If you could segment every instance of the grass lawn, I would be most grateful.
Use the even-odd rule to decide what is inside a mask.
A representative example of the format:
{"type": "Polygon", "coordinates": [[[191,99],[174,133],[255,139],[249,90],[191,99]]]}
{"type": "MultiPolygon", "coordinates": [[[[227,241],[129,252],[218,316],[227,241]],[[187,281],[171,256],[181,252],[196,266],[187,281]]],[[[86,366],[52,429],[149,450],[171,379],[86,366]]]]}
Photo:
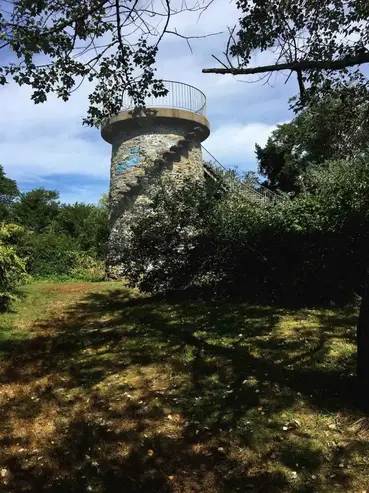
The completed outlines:
{"type": "Polygon", "coordinates": [[[369,434],[355,401],[354,366],[356,313],[352,310],[295,310],[217,301],[181,301],[165,302],[142,296],[115,283],[39,283],[26,286],[24,299],[14,305],[12,314],[0,314],[0,493],[14,493],[129,493],[133,492],[220,493],[232,492],[275,493],[310,493],[365,492],[369,487],[369,434]]]}

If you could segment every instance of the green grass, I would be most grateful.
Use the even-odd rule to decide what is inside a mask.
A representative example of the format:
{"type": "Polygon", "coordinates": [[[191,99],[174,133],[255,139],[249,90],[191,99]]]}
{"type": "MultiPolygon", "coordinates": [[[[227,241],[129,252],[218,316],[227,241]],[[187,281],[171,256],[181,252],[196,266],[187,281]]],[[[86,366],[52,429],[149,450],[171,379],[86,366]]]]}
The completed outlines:
{"type": "Polygon", "coordinates": [[[0,430],[0,469],[6,472],[0,479],[0,492],[45,492],[49,493],[186,492],[324,493],[343,492],[362,493],[369,485],[369,443],[363,415],[355,403],[355,311],[350,308],[339,310],[296,310],[223,301],[165,301],[143,296],[116,283],[37,283],[26,287],[23,299],[13,306],[13,313],[0,315],[0,411],[2,418],[0,430]]]}

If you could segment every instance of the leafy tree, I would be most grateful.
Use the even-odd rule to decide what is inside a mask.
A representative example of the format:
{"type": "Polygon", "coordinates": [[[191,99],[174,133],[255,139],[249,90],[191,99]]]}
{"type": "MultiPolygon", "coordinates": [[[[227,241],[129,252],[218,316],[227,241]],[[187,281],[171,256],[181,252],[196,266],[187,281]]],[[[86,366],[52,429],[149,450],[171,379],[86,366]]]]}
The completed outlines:
{"type": "Polygon", "coordinates": [[[106,258],[106,244],[108,240],[110,230],[109,225],[109,199],[108,194],[103,194],[100,199],[97,206],[90,217],[93,226],[95,242],[95,249],[97,258],[102,260],[106,258]]]}
{"type": "MultiPolygon", "coordinates": [[[[32,99],[37,103],[46,101],[49,92],[54,92],[64,100],[68,100],[71,94],[86,79],[96,84],[89,98],[90,104],[85,122],[91,125],[120,109],[122,105],[122,90],[132,97],[137,107],[142,109],[145,97],[150,94],[161,95],[166,92],[160,80],[155,79],[155,62],[160,42],[164,36],[180,36],[188,41],[188,37],[169,27],[171,18],[185,11],[203,11],[209,7],[213,0],[195,0],[178,5],[171,0],[163,2],[153,1],[149,4],[124,0],[84,0],[79,2],[42,0],[12,0],[1,13],[0,22],[1,43],[0,49],[13,51],[16,56],[9,63],[6,56],[0,72],[0,83],[4,84],[10,76],[18,83],[30,85],[33,89],[32,99]]],[[[312,97],[318,97],[322,88],[326,89],[341,83],[343,77],[348,82],[362,80],[362,73],[350,67],[369,61],[368,42],[368,6],[365,0],[285,1],[274,0],[264,1],[238,0],[237,5],[241,13],[240,28],[235,39],[233,28],[230,34],[225,64],[227,68],[209,70],[237,73],[265,72],[290,68],[297,72],[302,104],[312,97]],[[277,62],[285,62],[266,67],[247,69],[253,48],[264,50],[278,48],[277,62]],[[230,55],[238,58],[240,67],[234,69],[230,55]],[[331,69],[340,69],[339,77],[332,77],[331,69]]]]}
{"type": "MultiPolygon", "coordinates": [[[[307,108],[300,113],[289,123],[281,125],[272,133],[264,147],[256,145],[256,153],[260,173],[267,178],[265,185],[272,189],[279,189],[287,192],[303,190],[303,184],[300,179],[309,166],[313,164],[322,164],[328,160],[354,157],[367,152],[369,139],[368,126],[361,124],[369,110],[369,100],[358,108],[351,108],[352,99],[344,99],[345,92],[341,91],[323,101],[307,108]]],[[[355,93],[355,88],[351,88],[351,92],[355,93]]]]}
{"type": "Polygon", "coordinates": [[[57,191],[46,190],[43,188],[39,188],[31,191],[20,194],[19,200],[13,204],[11,213],[13,221],[33,231],[42,232],[49,228],[52,222],[57,216],[59,213],[59,195],[57,191]]]}
{"type": "Polygon", "coordinates": [[[18,250],[27,258],[27,270],[32,276],[46,278],[56,276],[72,277],[71,270],[75,267],[74,260],[79,249],[76,240],[66,235],[57,234],[52,230],[41,233],[34,231],[28,231],[22,239],[18,246],[18,250]]]}
{"type": "Polygon", "coordinates": [[[64,204],[60,206],[60,209],[55,222],[55,228],[59,233],[64,234],[73,238],[80,238],[80,237],[90,233],[85,231],[85,224],[91,213],[94,208],[93,205],[76,202],[74,205],[64,204]]]}
{"type": "Polygon", "coordinates": [[[66,204],[61,205],[59,212],[52,228],[59,234],[73,238],[81,249],[85,251],[90,251],[96,247],[95,237],[96,233],[96,224],[92,217],[95,212],[95,206],[90,204],[76,203],[72,205],[66,204]]]}
{"type": "Polygon", "coordinates": [[[19,226],[10,224],[7,225],[3,224],[0,227],[0,309],[6,309],[10,301],[16,298],[16,290],[18,286],[26,281],[27,277],[24,260],[20,258],[11,240],[13,236],[19,234],[19,226]]]}
{"type": "Polygon", "coordinates": [[[72,205],[65,204],[61,205],[59,212],[54,222],[53,229],[59,234],[68,236],[74,239],[80,250],[90,253],[99,258],[103,258],[105,245],[108,235],[108,208],[100,202],[98,206],[89,204],[76,203],[72,205]]]}
{"type": "Polygon", "coordinates": [[[13,203],[10,210],[12,219],[23,226],[17,234],[13,234],[9,241],[15,246],[22,257],[27,258],[27,270],[33,275],[39,277],[62,276],[89,279],[102,278],[102,262],[105,252],[105,245],[108,235],[108,208],[106,202],[100,201],[98,205],[76,203],[72,205],[66,204],[60,204],[58,192],[39,188],[26,193],[22,193],[17,201],[13,203]]]}
{"type": "Polygon", "coordinates": [[[109,115],[118,112],[122,106],[123,91],[134,100],[137,107],[142,108],[145,97],[151,94],[163,96],[166,92],[160,80],[155,79],[154,64],[160,41],[166,36],[179,36],[188,40],[186,36],[168,27],[171,18],[185,11],[196,11],[200,14],[213,0],[194,0],[177,5],[174,1],[133,2],[129,0],[83,0],[72,2],[68,0],[55,1],[51,0],[12,0],[0,13],[0,49],[11,50],[3,59],[0,69],[0,84],[5,84],[11,76],[19,85],[26,84],[33,88],[32,98],[36,104],[46,101],[49,93],[53,92],[66,101],[75,90],[86,80],[94,84],[94,88],[89,97],[89,107],[85,123],[92,125],[109,115]],[[12,51],[16,57],[10,57],[12,51]]]}
{"type": "Polygon", "coordinates": [[[15,181],[5,176],[4,169],[3,171],[3,166],[0,165],[0,222],[8,218],[10,205],[19,194],[19,190],[15,181]]]}
{"type": "Polygon", "coordinates": [[[57,200],[59,196],[57,192],[45,190],[41,188],[22,194],[19,200],[12,207],[12,218],[24,226],[13,242],[23,257],[27,258],[27,269],[33,275],[39,277],[59,276],[92,278],[101,277],[102,268],[101,261],[104,257],[106,240],[108,235],[108,209],[106,204],[101,201],[98,205],[76,203],[72,205],[62,204],[57,200]]]}
{"type": "Polygon", "coordinates": [[[168,177],[163,183],[159,183],[148,191],[149,202],[135,204],[131,211],[125,215],[126,221],[127,234],[120,253],[123,270],[123,274],[130,284],[148,292],[157,293],[190,289],[199,285],[199,281],[204,270],[203,264],[203,257],[200,253],[205,225],[210,216],[210,210],[215,206],[214,193],[218,199],[224,195],[225,191],[219,195],[213,185],[214,181],[207,181],[203,185],[188,179],[178,190],[178,183],[168,177]]]}
{"type": "Polygon", "coordinates": [[[279,125],[271,135],[263,148],[256,144],[255,149],[258,162],[258,172],[267,179],[262,184],[273,190],[279,190],[289,192],[299,189],[298,177],[305,171],[307,166],[306,155],[303,154],[298,142],[299,135],[297,134],[298,126],[296,119],[292,122],[287,124],[279,125]]]}
{"type": "Polygon", "coordinates": [[[282,71],[296,72],[299,88],[299,96],[295,104],[296,109],[321,100],[328,93],[357,84],[361,89],[360,94],[356,94],[364,103],[369,89],[367,77],[357,66],[369,62],[369,5],[365,0],[287,0],[283,1],[277,0],[238,0],[237,5],[241,13],[238,32],[231,30],[225,60],[222,68],[203,69],[204,73],[264,74],[261,78],[269,80],[271,72],[282,71]],[[273,64],[259,67],[249,67],[253,50],[269,51],[275,59],[273,64]],[[233,66],[236,60],[239,66],[233,66]]]}

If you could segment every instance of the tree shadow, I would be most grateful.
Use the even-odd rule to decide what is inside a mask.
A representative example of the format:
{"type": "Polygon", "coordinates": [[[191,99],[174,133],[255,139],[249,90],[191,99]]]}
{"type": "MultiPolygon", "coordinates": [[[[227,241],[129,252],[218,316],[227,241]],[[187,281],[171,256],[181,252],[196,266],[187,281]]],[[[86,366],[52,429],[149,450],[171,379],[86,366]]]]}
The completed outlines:
{"type": "MultiPolygon", "coordinates": [[[[117,289],[106,293],[88,293],[83,300],[70,307],[64,315],[38,324],[44,335],[3,348],[9,355],[1,373],[0,382],[3,387],[0,412],[4,419],[0,463],[10,472],[3,486],[3,492],[125,492],[226,492],[241,491],[262,492],[332,491],[333,483],[329,476],[337,473],[337,462],[343,460],[337,453],[329,464],[324,458],[324,451],[298,428],[285,437],[278,418],[282,412],[292,412],[301,395],[308,405],[333,412],[354,406],[352,380],[335,370],[304,363],[319,352],[323,359],[328,353],[327,345],[332,337],[344,337],[344,333],[331,334],[335,327],[345,327],[353,313],[321,316],[322,333],[312,346],[289,358],[289,353],[298,346],[297,341],[289,341],[282,347],[279,325],[284,309],[208,300],[161,300],[135,296],[129,290],[117,289]],[[291,482],[288,471],[296,467],[296,462],[302,466],[301,481],[291,482]],[[309,483],[312,474],[320,475],[313,485],[309,483]]],[[[344,488],[351,484],[353,473],[340,471],[344,488]]],[[[346,459],[358,451],[346,447],[343,453],[346,459]]]]}

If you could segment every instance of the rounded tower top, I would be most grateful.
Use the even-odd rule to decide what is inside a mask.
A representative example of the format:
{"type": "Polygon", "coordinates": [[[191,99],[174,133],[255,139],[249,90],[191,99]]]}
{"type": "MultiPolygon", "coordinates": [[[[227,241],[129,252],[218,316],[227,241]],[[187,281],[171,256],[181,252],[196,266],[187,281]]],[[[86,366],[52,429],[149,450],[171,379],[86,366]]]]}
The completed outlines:
{"type": "Polygon", "coordinates": [[[183,121],[190,126],[196,126],[199,140],[203,141],[210,135],[210,125],[206,115],[206,97],[204,93],[195,87],[188,84],[174,81],[164,80],[163,83],[168,92],[165,96],[156,97],[152,96],[145,99],[145,106],[153,110],[152,115],[138,116],[133,117],[131,113],[134,107],[133,100],[126,95],[123,96],[123,100],[122,111],[108,119],[101,128],[101,135],[107,142],[112,143],[115,134],[129,127],[145,127],[151,124],[154,119],[163,122],[170,122],[174,119],[183,121]]]}

